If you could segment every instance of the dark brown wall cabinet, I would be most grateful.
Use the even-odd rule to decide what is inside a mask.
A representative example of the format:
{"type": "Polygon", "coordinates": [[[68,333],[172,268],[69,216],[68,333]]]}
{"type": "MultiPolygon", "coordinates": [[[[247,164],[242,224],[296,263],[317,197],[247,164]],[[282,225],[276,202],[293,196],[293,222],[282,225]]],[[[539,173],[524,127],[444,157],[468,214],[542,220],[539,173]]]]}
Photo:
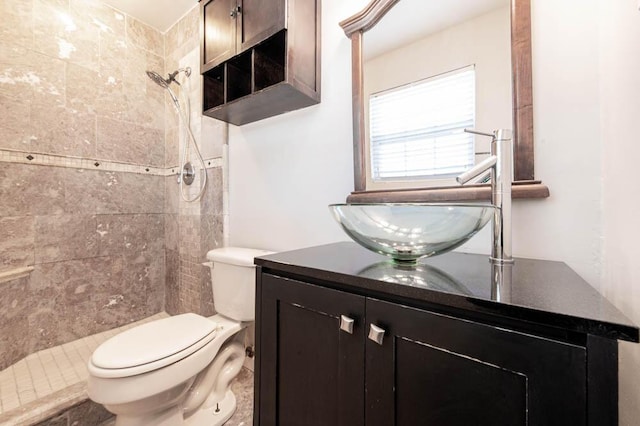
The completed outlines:
{"type": "MultiPolygon", "coordinates": [[[[604,387],[596,375],[615,367],[615,359],[602,353],[615,353],[615,341],[566,340],[551,338],[520,330],[512,325],[498,326],[339,290],[294,279],[262,272],[258,277],[257,338],[258,348],[256,414],[254,425],[356,426],[475,425],[498,426],[615,424],[615,420],[601,418],[588,410],[588,382],[597,388],[604,387]],[[377,330],[382,338],[375,341],[377,330]],[[606,366],[598,361],[608,359],[606,366]]],[[[611,409],[605,397],[597,403],[611,409]]]]}
{"type": "Polygon", "coordinates": [[[315,104],[320,103],[320,0],[203,0],[201,4],[201,71],[203,75],[203,114],[237,125],[245,124],[315,104]]]}

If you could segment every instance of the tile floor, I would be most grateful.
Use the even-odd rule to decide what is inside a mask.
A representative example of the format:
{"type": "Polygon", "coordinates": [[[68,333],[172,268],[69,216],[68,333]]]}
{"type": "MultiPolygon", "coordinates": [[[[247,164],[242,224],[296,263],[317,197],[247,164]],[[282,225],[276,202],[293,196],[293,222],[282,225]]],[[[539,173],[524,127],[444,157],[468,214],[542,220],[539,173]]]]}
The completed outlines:
{"type": "Polygon", "coordinates": [[[251,370],[243,368],[232,384],[231,388],[236,397],[237,407],[233,415],[225,424],[225,426],[253,426],[253,394],[254,376],[251,370]]]}
{"type": "Polygon", "coordinates": [[[0,425],[33,424],[63,409],[86,399],[87,363],[94,349],[103,342],[118,333],[141,324],[169,316],[165,311],[145,319],[111,330],[31,354],[25,358],[0,372],[0,425]]]}

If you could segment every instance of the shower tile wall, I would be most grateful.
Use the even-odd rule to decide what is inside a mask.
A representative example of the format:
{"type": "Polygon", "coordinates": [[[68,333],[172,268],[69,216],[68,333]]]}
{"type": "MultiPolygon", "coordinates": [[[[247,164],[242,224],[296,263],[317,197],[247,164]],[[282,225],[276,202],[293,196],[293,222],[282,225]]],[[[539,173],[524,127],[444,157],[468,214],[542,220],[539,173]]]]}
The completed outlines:
{"type": "MultiPolygon", "coordinates": [[[[165,33],[165,74],[178,68],[191,67],[193,72],[188,85],[183,84],[180,89],[185,91],[191,103],[191,127],[202,152],[207,168],[208,184],[204,196],[195,203],[187,203],[181,198],[175,175],[167,177],[165,198],[167,215],[165,225],[167,269],[166,282],[166,310],[170,313],[194,312],[211,316],[214,312],[209,268],[202,265],[209,250],[223,245],[222,170],[222,146],[227,137],[227,124],[202,116],[201,78],[199,74],[199,8],[197,4],[193,9],[165,33]]],[[[165,98],[166,106],[166,146],[165,165],[172,171],[178,172],[179,158],[186,136],[168,94],[165,98]]],[[[187,190],[190,198],[198,192],[199,177],[187,190]]],[[[197,158],[192,154],[191,162],[197,165],[197,158]]]]}
{"type": "MultiPolygon", "coordinates": [[[[165,102],[163,90],[146,78],[145,69],[164,70],[164,36],[157,31],[94,0],[1,0],[0,8],[0,150],[54,155],[56,166],[4,162],[0,168],[0,273],[26,266],[35,267],[29,276],[0,283],[0,369],[32,352],[146,317],[164,309],[165,278],[176,272],[165,271],[165,228],[170,235],[175,214],[165,217],[165,175],[103,170],[105,161],[155,167],[165,167],[165,102]],[[95,169],[67,167],[60,158],[84,158],[96,163],[95,169]]],[[[172,254],[181,250],[169,250],[167,258],[172,262],[172,254]]]]}

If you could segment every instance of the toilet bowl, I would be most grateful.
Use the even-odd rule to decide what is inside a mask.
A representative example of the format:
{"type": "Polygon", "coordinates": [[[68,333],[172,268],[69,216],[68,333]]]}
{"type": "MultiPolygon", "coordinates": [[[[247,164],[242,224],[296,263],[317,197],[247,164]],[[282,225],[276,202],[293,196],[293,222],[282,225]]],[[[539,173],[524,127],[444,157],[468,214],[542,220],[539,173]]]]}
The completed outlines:
{"type": "Polygon", "coordinates": [[[92,400],[102,404],[116,416],[116,426],[175,426],[179,425],[202,426],[220,426],[232,416],[236,406],[235,397],[230,389],[230,383],[240,371],[244,361],[244,330],[254,319],[255,293],[255,276],[254,257],[270,253],[260,250],[233,248],[211,250],[206,256],[210,261],[216,315],[206,318],[191,312],[151,322],[123,332],[106,341],[95,350],[88,364],[88,394],[92,400]]]}

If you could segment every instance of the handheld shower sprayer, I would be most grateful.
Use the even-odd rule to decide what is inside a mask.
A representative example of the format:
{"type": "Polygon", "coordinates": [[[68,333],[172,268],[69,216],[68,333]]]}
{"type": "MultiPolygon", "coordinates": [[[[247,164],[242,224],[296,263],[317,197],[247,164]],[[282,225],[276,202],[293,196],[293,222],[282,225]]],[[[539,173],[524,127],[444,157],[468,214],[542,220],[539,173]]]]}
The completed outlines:
{"type": "Polygon", "coordinates": [[[179,117],[185,129],[185,139],[180,171],[178,181],[182,198],[188,202],[193,202],[200,198],[204,192],[207,181],[207,176],[205,164],[190,126],[190,105],[188,97],[181,91],[179,92],[183,99],[183,102],[187,111],[183,111],[179,101],[170,86],[172,81],[181,87],[181,85],[176,78],[181,72],[188,78],[191,74],[191,67],[184,68],[180,68],[169,74],[167,78],[163,78],[160,74],[154,71],[146,71],[147,76],[155,83],[167,90],[172,100],[179,117]],[[189,198],[185,195],[183,184],[191,185],[195,178],[195,170],[193,165],[187,158],[189,144],[192,144],[201,166],[202,183],[199,191],[195,197],[189,198]]]}
{"type": "Polygon", "coordinates": [[[150,79],[161,87],[167,90],[175,106],[178,110],[180,109],[179,102],[176,96],[170,87],[170,83],[174,82],[180,87],[180,83],[175,79],[180,72],[184,72],[185,76],[188,77],[191,75],[191,70],[190,66],[185,68],[180,68],[171,73],[169,73],[167,79],[163,78],[158,72],[146,70],[146,74],[150,79]]]}
{"type": "Polygon", "coordinates": [[[147,70],[146,73],[148,77],[162,88],[168,89],[171,83],[174,82],[180,86],[180,83],[176,80],[176,76],[181,72],[185,73],[186,77],[190,77],[191,73],[191,67],[187,67],[185,68],[180,68],[169,74],[167,79],[163,78],[160,74],[154,71],[147,70]]]}

